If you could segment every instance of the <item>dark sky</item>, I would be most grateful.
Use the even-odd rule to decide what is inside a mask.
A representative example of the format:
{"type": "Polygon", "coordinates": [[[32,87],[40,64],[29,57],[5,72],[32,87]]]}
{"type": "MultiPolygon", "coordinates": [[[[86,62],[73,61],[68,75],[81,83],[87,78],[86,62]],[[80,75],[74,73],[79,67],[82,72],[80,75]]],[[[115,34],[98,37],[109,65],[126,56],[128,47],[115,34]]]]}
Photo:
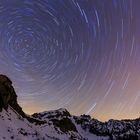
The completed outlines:
{"type": "Polygon", "coordinates": [[[25,111],[30,114],[36,112],[47,110],[62,108],[67,108],[71,113],[76,115],[83,114],[90,114],[91,116],[100,120],[134,118],[140,116],[139,102],[140,98],[140,0],[0,0],[0,72],[9,76],[13,82],[18,96],[19,102],[25,111]]]}

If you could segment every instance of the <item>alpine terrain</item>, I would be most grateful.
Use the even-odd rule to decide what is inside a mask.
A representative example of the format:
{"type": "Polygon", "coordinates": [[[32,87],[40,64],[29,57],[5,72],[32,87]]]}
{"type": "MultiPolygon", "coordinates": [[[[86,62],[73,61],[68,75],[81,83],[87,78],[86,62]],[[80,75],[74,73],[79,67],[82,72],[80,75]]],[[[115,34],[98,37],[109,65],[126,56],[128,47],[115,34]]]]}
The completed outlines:
{"type": "Polygon", "coordinates": [[[14,89],[12,85],[12,81],[6,76],[4,75],[0,75],[0,140],[12,140],[10,139],[17,140],[136,140],[140,139],[140,118],[133,120],[110,120],[107,122],[101,122],[95,119],[92,119],[89,115],[74,116],[70,114],[67,110],[62,108],[57,110],[41,112],[42,113],[35,113],[32,115],[27,115],[22,109],[19,105],[17,101],[17,96],[14,89]]]}

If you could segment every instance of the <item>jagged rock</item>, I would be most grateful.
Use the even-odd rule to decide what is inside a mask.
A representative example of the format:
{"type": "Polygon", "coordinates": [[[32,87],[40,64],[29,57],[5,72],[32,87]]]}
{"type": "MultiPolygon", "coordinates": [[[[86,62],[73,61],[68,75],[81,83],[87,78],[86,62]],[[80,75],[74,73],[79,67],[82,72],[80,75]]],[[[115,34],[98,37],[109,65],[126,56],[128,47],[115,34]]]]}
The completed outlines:
{"type": "Polygon", "coordinates": [[[53,125],[59,128],[62,132],[66,132],[71,131],[77,132],[77,130],[75,126],[70,118],[71,116],[69,112],[65,109],[64,108],[60,108],[60,109],[54,111],[54,110],[46,112],[38,113],[34,113],[32,116],[39,119],[44,120],[49,119],[52,123],[53,121],[53,125]]]}
{"type": "Polygon", "coordinates": [[[60,109],[53,111],[55,110],[49,111],[48,111],[40,113],[34,113],[32,116],[36,118],[41,119],[52,118],[50,119],[62,117],[66,116],[67,117],[71,117],[70,113],[65,109],[64,108],[60,108],[60,109]]]}

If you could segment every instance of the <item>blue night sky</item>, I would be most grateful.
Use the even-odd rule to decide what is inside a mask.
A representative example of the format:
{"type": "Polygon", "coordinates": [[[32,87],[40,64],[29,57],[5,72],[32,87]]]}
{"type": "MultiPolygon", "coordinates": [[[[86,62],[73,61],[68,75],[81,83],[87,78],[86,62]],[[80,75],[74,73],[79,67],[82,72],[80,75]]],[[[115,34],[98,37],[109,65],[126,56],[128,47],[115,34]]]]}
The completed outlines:
{"type": "Polygon", "coordinates": [[[73,115],[90,114],[91,116],[100,120],[117,119],[135,118],[140,116],[139,102],[140,98],[140,0],[0,0],[0,72],[7,75],[13,82],[16,91],[18,95],[18,100],[24,111],[30,114],[41,111],[62,108],[67,108],[73,115]]]}

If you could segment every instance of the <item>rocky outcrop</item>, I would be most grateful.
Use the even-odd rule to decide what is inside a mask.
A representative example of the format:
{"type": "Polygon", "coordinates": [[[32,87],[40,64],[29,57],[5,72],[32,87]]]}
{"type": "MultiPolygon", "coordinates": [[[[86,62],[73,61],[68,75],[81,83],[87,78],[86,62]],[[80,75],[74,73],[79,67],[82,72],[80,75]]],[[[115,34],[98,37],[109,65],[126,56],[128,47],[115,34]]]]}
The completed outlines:
{"type": "Polygon", "coordinates": [[[5,75],[0,74],[0,111],[2,111],[3,107],[6,111],[8,107],[8,106],[12,107],[13,111],[14,110],[24,118],[25,118],[29,121],[33,123],[39,124],[43,124],[44,122],[45,121],[40,121],[34,118],[32,118],[28,116],[24,113],[22,109],[19,105],[17,101],[17,96],[15,91],[12,85],[12,81],[5,75]]]}
{"type": "Polygon", "coordinates": [[[53,125],[60,129],[62,132],[66,132],[65,133],[70,131],[77,132],[77,130],[74,124],[71,119],[72,116],[71,115],[66,109],[61,108],[57,110],[54,110],[46,112],[38,113],[34,113],[32,116],[38,119],[44,120],[48,120],[47,119],[51,122],[53,123],[53,125]]]}
{"type": "Polygon", "coordinates": [[[14,89],[12,85],[12,81],[6,76],[4,75],[0,75],[0,109],[1,111],[3,107],[4,108],[7,109],[8,105],[11,105],[12,106],[17,103],[17,96],[14,89]]]}
{"type": "Polygon", "coordinates": [[[61,108],[57,110],[48,111],[40,113],[34,113],[32,116],[36,118],[46,120],[44,119],[49,119],[62,118],[65,116],[66,117],[71,117],[70,113],[65,109],[63,108],[61,108]]]}
{"type": "Polygon", "coordinates": [[[24,117],[26,116],[24,112],[23,113],[22,109],[17,102],[17,96],[15,91],[12,85],[12,81],[5,75],[2,75],[1,73],[0,78],[0,110],[2,110],[2,108],[7,109],[8,107],[9,106],[10,106],[16,111],[23,117],[24,117]]]}

